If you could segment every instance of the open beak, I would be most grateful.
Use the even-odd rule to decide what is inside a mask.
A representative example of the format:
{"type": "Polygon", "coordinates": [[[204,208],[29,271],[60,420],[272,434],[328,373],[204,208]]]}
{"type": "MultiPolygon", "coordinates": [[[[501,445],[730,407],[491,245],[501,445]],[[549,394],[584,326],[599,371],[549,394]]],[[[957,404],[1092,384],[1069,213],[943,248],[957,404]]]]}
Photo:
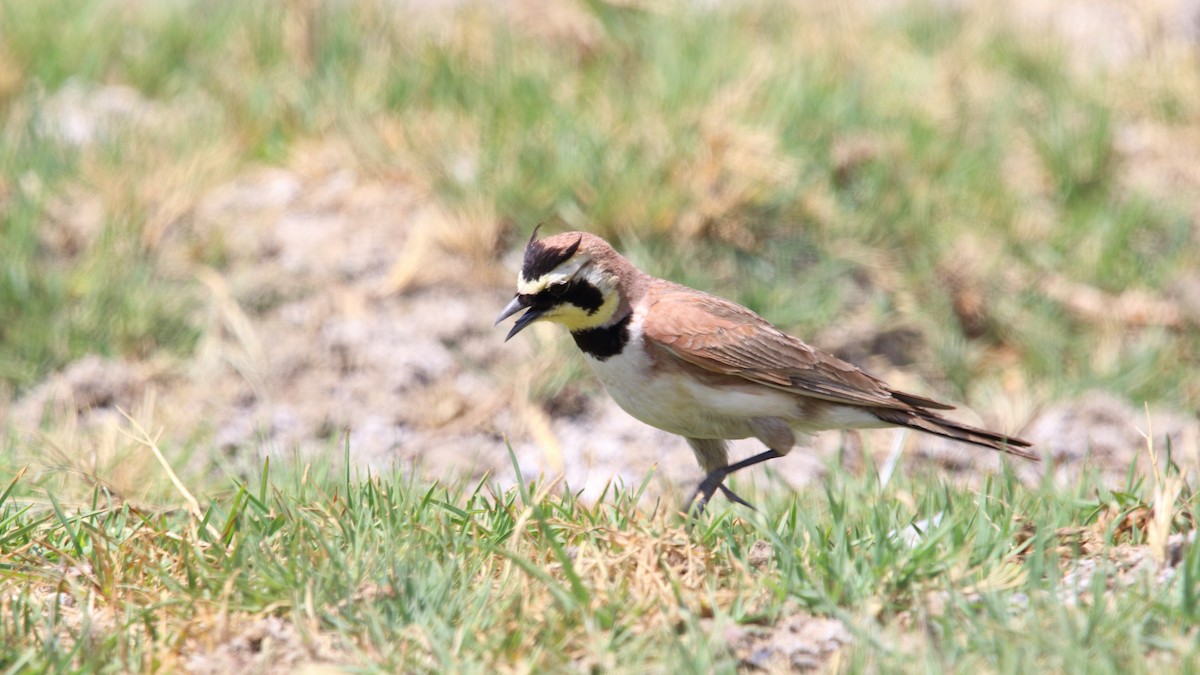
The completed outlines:
{"type": "MultiPolygon", "coordinates": [[[[545,310],[538,310],[530,307],[527,312],[519,317],[505,339],[506,342],[530,324],[542,316],[545,310]]],[[[527,306],[520,295],[517,296],[505,306],[496,320],[494,325],[498,325],[502,321],[523,309],[527,306]]]]}

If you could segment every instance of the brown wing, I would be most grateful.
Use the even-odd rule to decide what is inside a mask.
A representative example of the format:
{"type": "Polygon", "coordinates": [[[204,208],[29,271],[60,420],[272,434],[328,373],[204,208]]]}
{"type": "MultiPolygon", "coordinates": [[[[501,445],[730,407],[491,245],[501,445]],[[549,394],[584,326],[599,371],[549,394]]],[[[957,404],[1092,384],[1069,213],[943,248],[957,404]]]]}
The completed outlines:
{"type": "Polygon", "coordinates": [[[672,284],[665,288],[654,289],[648,294],[651,307],[643,324],[646,335],[674,357],[713,372],[741,377],[754,382],[803,395],[845,404],[908,410],[916,407],[949,409],[953,407],[924,398],[892,391],[886,384],[852,365],[784,333],[753,312],[735,303],[672,284]]]}

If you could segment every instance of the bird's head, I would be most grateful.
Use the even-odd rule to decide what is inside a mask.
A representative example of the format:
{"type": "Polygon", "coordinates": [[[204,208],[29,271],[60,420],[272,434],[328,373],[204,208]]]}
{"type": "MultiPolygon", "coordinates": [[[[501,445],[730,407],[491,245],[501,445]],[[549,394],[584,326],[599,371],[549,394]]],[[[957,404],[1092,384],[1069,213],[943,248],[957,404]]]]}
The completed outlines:
{"type": "Polygon", "coordinates": [[[506,337],[506,341],[535,321],[545,320],[561,324],[573,332],[602,326],[612,318],[620,303],[617,274],[612,261],[620,260],[620,256],[600,237],[583,232],[568,232],[538,240],[536,227],[524,252],[522,268],[518,276],[516,297],[501,311],[496,324],[524,309],[528,310],[519,317],[506,337]]]}

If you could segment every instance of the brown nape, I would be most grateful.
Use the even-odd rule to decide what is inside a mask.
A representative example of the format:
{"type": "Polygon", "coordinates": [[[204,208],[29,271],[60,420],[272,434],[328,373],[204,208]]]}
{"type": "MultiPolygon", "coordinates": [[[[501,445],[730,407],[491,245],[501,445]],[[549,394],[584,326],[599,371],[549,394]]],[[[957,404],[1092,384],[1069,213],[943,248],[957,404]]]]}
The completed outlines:
{"type": "Polygon", "coordinates": [[[892,424],[995,450],[1034,461],[1040,461],[1040,457],[1021,448],[1031,447],[1031,443],[1022,439],[1001,434],[959,423],[945,418],[933,412],[921,409],[905,410],[881,408],[875,408],[870,411],[882,421],[892,424]]]}

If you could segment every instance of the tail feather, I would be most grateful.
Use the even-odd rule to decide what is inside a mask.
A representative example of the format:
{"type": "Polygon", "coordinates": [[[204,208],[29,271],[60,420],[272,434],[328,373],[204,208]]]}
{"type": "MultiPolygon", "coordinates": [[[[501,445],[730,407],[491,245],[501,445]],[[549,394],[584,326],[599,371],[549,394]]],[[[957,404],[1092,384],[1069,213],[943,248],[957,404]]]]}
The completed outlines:
{"type": "Polygon", "coordinates": [[[924,397],[897,391],[891,391],[892,397],[915,407],[920,408],[943,410],[953,410],[955,406],[924,397]]]}
{"type": "Polygon", "coordinates": [[[917,408],[912,410],[886,409],[880,408],[872,411],[881,421],[892,424],[995,450],[1035,461],[1040,461],[1040,457],[1021,448],[1031,447],[1031,443],[1022,439],[966,425],[945,418],[935,413],[917,408]]]}

